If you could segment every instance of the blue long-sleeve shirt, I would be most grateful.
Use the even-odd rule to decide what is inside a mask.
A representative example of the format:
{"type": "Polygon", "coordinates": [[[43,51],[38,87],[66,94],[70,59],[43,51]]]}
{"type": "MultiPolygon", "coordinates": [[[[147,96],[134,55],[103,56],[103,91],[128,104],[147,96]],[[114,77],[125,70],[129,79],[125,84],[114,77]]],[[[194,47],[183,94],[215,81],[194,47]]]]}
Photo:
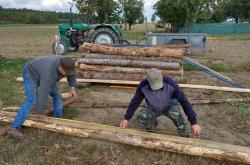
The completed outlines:
{"type": "MultiPolygon", "coordinates": [[[[174,90],[167,90],[169,93],[171,99],[176,100],[180,103],[191,125],[197,124],[197,121],[196,114],[193,109],[192,106],[187,98],[176,82],[170,77],[168,76],[164,76],[163,78],[163,82],[169,86],[174,90]]],[[[128,120],[130,120],[134,114],[136,110],[142,101],[145,97],[145,96],[142,90],[146,88],[145,87],[149,86],[149,83],[147,79],[143,79],[145,80],[142,80],[137,88],[136,92],[129,105],[127,111],[125,115],[125,119],[128,120]]],[[[147,100],[146,100],[147,103],[151,102],[147,100]]],[[[165,100],[161,100],[159,101],[163,101],[165,100]]]]}

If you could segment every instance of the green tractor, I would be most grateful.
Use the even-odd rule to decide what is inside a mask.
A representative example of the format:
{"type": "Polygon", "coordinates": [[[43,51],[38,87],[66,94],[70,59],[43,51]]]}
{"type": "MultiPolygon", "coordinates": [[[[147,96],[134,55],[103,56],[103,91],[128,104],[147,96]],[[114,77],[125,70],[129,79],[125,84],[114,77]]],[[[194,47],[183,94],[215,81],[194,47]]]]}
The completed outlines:
{"type": "MultiPolygon", "coordinates": [[[[119,44],[123,42],[121,38],[122,33],[122,29],[117,26],[109,24],[100,24],[92,26],[85,24],[71,23],[67,23],[69,24],[60,24],[58,25],[60,36],[60,42],[58,46],[59,52],[60,54],[64,54],[69,51],[77,51],[81,45],[85,42],[91,43],[106,44],[111,44],[109,45],[115,44],[119,44]]],[[[52,45],[53,52],[55,53],[56,51],[56,40],[52,45]]]]}

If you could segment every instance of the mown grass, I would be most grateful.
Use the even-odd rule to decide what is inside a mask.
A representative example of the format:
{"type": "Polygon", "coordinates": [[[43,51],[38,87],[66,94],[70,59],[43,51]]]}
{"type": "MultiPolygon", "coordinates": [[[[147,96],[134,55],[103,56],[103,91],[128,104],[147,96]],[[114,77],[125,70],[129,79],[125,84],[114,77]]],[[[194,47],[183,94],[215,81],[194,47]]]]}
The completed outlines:
{"type": "Polygon", "coordinates": [[[250,133],[250,104],[248,103],[233,103],[232,105],[237,108],[237,111],[234,111],[234,115],[237,120],[237,125],[236,129],[237,131],[243,133],[241,132],[246,133],[250,133]]]}
{"type": "Polygon", "coordinates": [[[224,40],[228,40],[232,41],[239,40],[250,40],[250,34],[246,33],[248,34],[233,34],[227,35],[229,34],[214,35],[209,35],[209,37],[212,37],[224,40]]]}
{"type": "MultiPolygon", "coordinates": [[[[250,72],[250,67],[249,63],[247,63],[239,65],[234,65],[233,67],[233,65],[217,64],[210,64],[204,63],[206,64],[202,64],[209,68],[215,71],[220,72],[250,72]]],[[[198,69],[193,66],[189,64],[183,64],[184,71],[199,71],[198,69]]]]}
{"type": "Polygon", "coordinates": [[[64,108],[63,117],[64,118],[72,119],[75,118],[79,113],[80,115],[80,110],[78,108],[74,107],[66,107],[68,108],[64,108]]]}
{"type": "Polygon", "coordinates": [[[2,101],[4,105],[11,105],[20,103],[22,97],[21,94],[20,85],[16,81],[16,77],[20,76],[22,72],[22,69],[24,65],[27,61],[28,59],[19,58],[13,59],[0,58],[0,98],[2,101]]]}

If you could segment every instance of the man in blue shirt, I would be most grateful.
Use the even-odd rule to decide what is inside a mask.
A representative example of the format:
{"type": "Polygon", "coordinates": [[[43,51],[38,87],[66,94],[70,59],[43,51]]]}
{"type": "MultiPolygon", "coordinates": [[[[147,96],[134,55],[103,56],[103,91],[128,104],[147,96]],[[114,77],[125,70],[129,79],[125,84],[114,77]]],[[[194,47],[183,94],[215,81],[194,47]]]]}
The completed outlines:
{"type": "Polygon", "coordinates": [[[187,127],[186,123],[177,105],[179,101],[191,125],[191,128],[194,135],[200,135],[201,131],[200,125],[198,125],[196,115],[189,101],[177,84],[171,77],[167,76],[162,76],[161,71],[155,68],[151,68],[147,75],[147,78],[141,81],[137,89],[135,94],[130,103],[124,118],[120,123],[120,127],[127,128],[129,120],[131,119],[134,113],[144,98],[148,107],[142,109],[139,113],[137,118],[138,122],[142,124],[146,129],[150,130],[156,127],[158,123],[157,121],[157,117],[163,115],[171,119],[176,126],[179,134],[185,136],[188,134],[187,127]]]}

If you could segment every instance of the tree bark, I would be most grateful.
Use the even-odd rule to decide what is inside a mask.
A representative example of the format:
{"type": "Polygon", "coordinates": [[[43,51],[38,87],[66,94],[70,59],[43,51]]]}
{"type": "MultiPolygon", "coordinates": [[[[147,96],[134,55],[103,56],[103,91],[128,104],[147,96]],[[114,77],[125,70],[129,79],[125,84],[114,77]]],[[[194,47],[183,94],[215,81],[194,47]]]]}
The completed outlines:
{"type": "Polygon", "coordinates": [[[145,74],[138,74],[132,73],[134,74],[118,73],[111,73],[105,72],[89,71],[78,71],[78,77],[80,77],[84,79],[92,79],[107,80],[107,81],[112,79],[113,80],[126,80],[133,81],[131,80],[139,81],[144,80],[142,79],[146,78],[145,74]]]}
{"type": "MultiPolygon", "coordinates": [[[[121,67],[117,67],[101,65],[93,65],[81,64],[80,67],[81,70],[86,71],[92,71],[103,72],[108,73],[106,72],[117,73],[124,73],[141,74],[145,74],[147,73],[149,69],[143,68],[139,68],[121,67]]],[[[162,74],[165,75],[176,75],[180,76],[181,75],[181,71],[179,70],[162,70],[162,74]]]]}
{"type": "Polygon", "coordinates": [[[93,53],[103,53],[109,55],[114,55],[129,56],[133,56],[158,57],[170,57],[174,58],[181,59],[183,58],[184,50],[182,49],[174,49],[158,47],[148,47],[138,48],[128,47],[130,48],[124,47],[112,47],[104,45],[93,44],[89,43],[84,43],[81,47],[82,49],[87,50],[88,50],[93,53]]]}
{"type": "Polygon", "coordinates": [[[133,60],[146,61],[163,62],[170,62],[181,63],[182,61],[181,59],[177,59],[168,57],[148,57],[132,56],[122,56],[112,55],[100,54],[96,54],[84,53],[82,56],[82,58],[89,59],[111,59],[128,60],[133,60]]]}
{"type": "MultiPolygon", "coordinates": [[[[249,147],[240,146],[221,143],[206,140],[186,138],[160,134],[152,133],[141,131],[129,129],[123,129],[113,126],[103,125],[72,120],[55,118],[49,118],[46,120],[39,120],[30,114],[29,119],[24,122],[24,126],[32,127],[46,130],[84,138],[90,138],[100,140],[108,141],[125,144],[147,148],[151,149],[155,149],[179,153],[210,158],[214,159],[231,161],[236,162],[250,164],[250,152],[249,147]]],[[[0,114],[0,121],[8,122],[12,122],[16,114],[2,111],[0,114]]]]}
{"type": "Polygon", "coordinates": [[[130,60],[111,59],[89,59],[81,58],[83,59],[79,59],[78,62],[84,64],[105,65],[125,67],[130,67],[147,68],[152,68],[165,69],[174,70],[178,70],[180,69],[180,65],[179,63],[163,62],[148,61],[130,60]]]}

